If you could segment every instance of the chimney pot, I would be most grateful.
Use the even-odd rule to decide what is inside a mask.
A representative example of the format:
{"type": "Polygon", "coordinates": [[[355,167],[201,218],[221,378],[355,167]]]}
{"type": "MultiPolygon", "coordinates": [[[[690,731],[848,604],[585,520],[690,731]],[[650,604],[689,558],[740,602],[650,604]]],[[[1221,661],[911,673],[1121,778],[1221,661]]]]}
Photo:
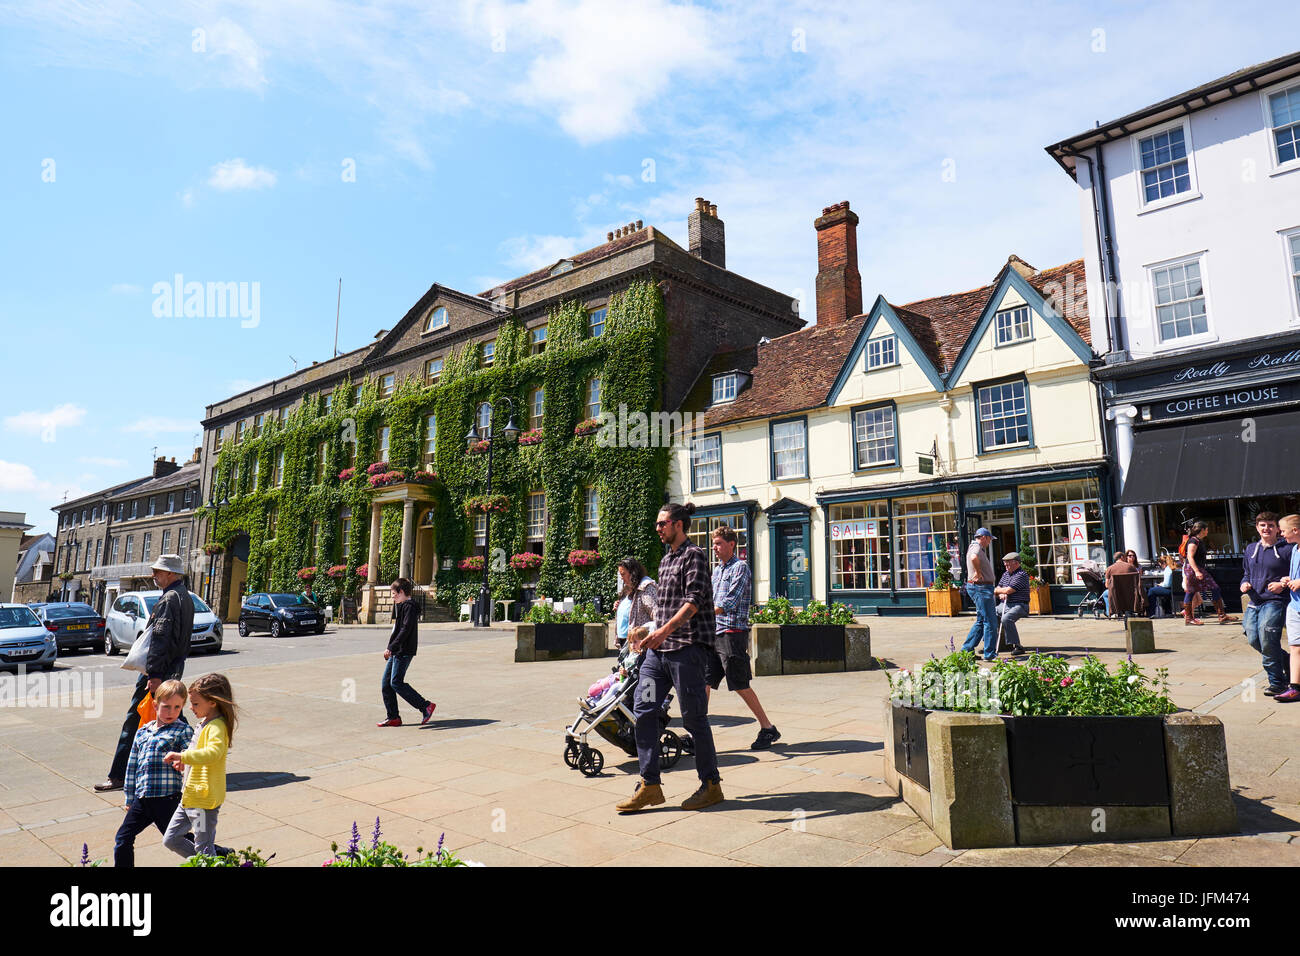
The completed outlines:
{"type": "Polygon", "coordinates": [[[716,204],[709,203],[709,214],[716,218],[717,216],[717,208],[716,204]]]}
{"type": "Polygon", "coordinates": [[[822,216],[815,220],[818,248],[818,272],[816,278],[816,321],[819,326],[829,327],[846,321],[862,312],[862,297],[861,280],[857,263],[856,230],[859,219],[851,210],[847,200],[824,208],[822,216]]]}
{"type": "Polygon", "coordinates": [[[701,197],[695,197],[696,210],[703,210],[705,204],[705,200],[701,197]]]}
{"type": "Polygon", "coordinates": [[[643,227],[643,221],[638,219],[635,223],[635,227],[639,232],[643,227]]]}
{"type": "Polygon", "coordinates": [[[614,233],[611,231],[607,233],[607,242],[612,242],[614,238],[614,233]]]}
{"type": "Polygon", "coordinates": [[[688,228],[689,250],[692,255],[725,269],[725,225],[716,215],[716,205],[711,205],[702,198],[697,196],[695,210],[688,215],[688,228]]]}

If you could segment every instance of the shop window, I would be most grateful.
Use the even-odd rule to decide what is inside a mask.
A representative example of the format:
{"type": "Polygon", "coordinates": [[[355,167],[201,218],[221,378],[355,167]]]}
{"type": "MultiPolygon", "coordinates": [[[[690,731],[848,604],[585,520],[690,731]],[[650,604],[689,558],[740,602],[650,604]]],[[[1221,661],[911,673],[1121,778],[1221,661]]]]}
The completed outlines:
{"type": "MultiPolygon", "coordinates": [[[[1215,555],[1236,553],[1232,534],[1229,510],[1233,503],[1228,500],[1210,500],[1155,505],[1155,523],[1161,550],[1177,555],[1186,527],[1193,521],[1204,521],[1210,532],[1205,540],[1206,551],[1215,555]]],[[[1255,538],[1253,528],[1242,524],[1241,532],[1249,538],[1255,538]]],[[[1249,520],[1250,515],[1242,515],[1243,520],[1249,520]]]]}
{"type": "Polygon", "coordinates": [[[889,404],[866,408],[853,411],[853,427],[855,451],[855,468],[859,470],[897,464],[897,438],[895,428],[896,419],[894,405],[889,404]]]}
{"type": "Polygon", "coordinates": [[[1022,536],[1027,533],[1037,561],[1040,579],[1049,584],[1076,584],[1079,548],[1083,557],[1104,567],[1110,563],[1106,552],[1097,480],[1088,480],[1021,486],[1017,492],[1022,536]]]}
{"type": "Polygon", "coordinates": [[[882,501],[829,506],[830,560],[830,585],[832,590],[887,589],[892,568],[887,503],[882,501]]]}
{"type": "Polygon", "coordinates": [[[697,492],[722,489],[723,485],[721,450],[721,434],[717,433],[692,440],[691,447],[692,491],[697,492]]]}
{"type": "Polygon", "coordinates": [[[750,540],[747,514],[743,510],[735,512],[695,516],[687,535],[692,542],[702,548],[708,557],[711,572],[718,564],[712,549],[713,530],[724,523],[737,533],[736,556],[742,560],[748,560],[750,540]]]}
{"type": "Polygon", "coordinates": [[[954,495],[939,495],[895,500],[893,534],[897,556],[896,585],[900,588],[925,588],[933,584],[936,559],[941,550],[947,550],[954,569],[954,577],[958,576],[962,564],[956,520],[957,503],[954,495]]]}

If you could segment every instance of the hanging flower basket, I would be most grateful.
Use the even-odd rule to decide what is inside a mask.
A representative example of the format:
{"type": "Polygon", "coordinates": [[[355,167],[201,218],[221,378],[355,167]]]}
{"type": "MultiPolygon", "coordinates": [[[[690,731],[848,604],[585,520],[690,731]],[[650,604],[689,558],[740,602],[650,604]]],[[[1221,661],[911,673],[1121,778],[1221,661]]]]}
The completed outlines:
{"type": "Polygon", "coordinates": [[[438,480],[438,475],[436,471],[430,470],[416,471],[407,475],[407,482],[418,484],[432,484],[438,480]]]}
{"type": "Polygon", "coordinates": [[[522,571],[534,570],[541,567],[543,560],[542,555],[532,552],[515,553],[510,560],[510,564],[513,569],[522,571]]]}
{"type": "Polygon", "coordinates": [[[487,452],[490,447],[490,441],[484,440],[475,443],[469,446],[468,451],[471,454],[482,454],[487,452]]]}
{"type": "Polygon", "coordinates": [[[328,568],[326,572],[327,576],[336,580],[342,577],[346,574],[347,568],[346,564],[339,564],[328,568]]]}
{"type": "Polygon", "coordinates": [[[71,580],[76,576],[71,572],[64,572],[59,575],[59,579],[65,582],[71,580]]]}
{"type": "Polygon", "coordinates": [[[371,476],[391,471],[389,464],[386,460],[373,463],[366,469],[366,473],[371,476]]]}
{"type": "Polygon", "coordinates": [[[317,567],[313,566],[300,569],[297,573],[297,577],[301,580],[307,582],[313,581],[317,575],[317,567]]]}
{"type": "Polygon", "coordinates": [[[492,513],[504,513],[510,509],[510,498],[505,495],[492,495],[490,496],[473,496],[465,500],[465,510],[467,515],[472,515],[492,513]]]}
{"type": "Polygon", "coordinates": [[[567,559],[570,566],[576,568],[593,566],[601,561],[601,556],[598,551],[575,549],[570,552],[567,559]]]}
{"type": "Polygon", "coordinates": [[[219,554],[225,551],[225,546],[219,543],[208,543],[203,546],[203,553],[208,556],[219,554]]]}
{"type": "Polygon", "coordinates": [[[542,440],[542,428],[538,428],[525,431],[520,436],[518,442],[520,446],[528,446],[540,444],[542,440]]]}
{"type": "Polygon", "coordinates": [[[339,472],[338,476],[339,480],[344,481],[350,480],[355,475],[356,471],[355,467],[348,467],[339,472]]]}
{"type": "Polygon", "coordinates": [[[458,568],[463,571],[482,571],[484,566],[484,558],[481,556],[474,556],[461,559],[458,563],[458,568]]]}
{"type": "Polygon", "coordinates": [[[579,423],[575,427],[574,432],[575,436],[584,436],[593,434],[601,429],[602,423],[601,418],[590,418],[579,423]]]}
{"type": "Polygon", "coordinates": [[[405,483],[406,479],[405,473],[401,471],[387,471],[380,473],[372,473],[368,480],[371,488],[379,488],[395,484],[405,483]]]}
{"type": "Polygon", "coordinates": [[[358,577],[364,580],[368,578],[369,570],[368,564],[364,564],[357,567],[355,572],[358,577]]]}

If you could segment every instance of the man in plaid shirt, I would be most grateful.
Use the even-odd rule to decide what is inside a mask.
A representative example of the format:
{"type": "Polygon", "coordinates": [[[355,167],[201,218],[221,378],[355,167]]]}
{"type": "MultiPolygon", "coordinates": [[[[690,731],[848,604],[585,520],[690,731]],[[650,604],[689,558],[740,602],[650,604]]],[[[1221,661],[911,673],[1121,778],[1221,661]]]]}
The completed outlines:
{"type": "Polygon", "coordinates": [[[750,709],[760,724],[760,730],[751,750],[767,749],[780,738],[780,733],[770,722],[751,686],[752,672],[750,661],[750,628],[749,615],[752,591],[752,577],[748,563],[736,557],[737,535],[735,530],[724,524],[714,529],[713,536],[713,550],[718,562],[713,573],[712,584],[715,605],[716,633],[715,647],[709,657],[706,678],[709,689],[718,689],[725,674],[728,689],[737,693],[750,709]]]}
{"type": "Polygon", "coordinates": [[[619,812],[628,813],[666,802],[660,783],[660,712],[670,687],[676,690],[685,727],[694,736],[694,754],[701,787],[681,805],[684,810],[704,809],[723,800],[713,739],[707,716],[708,702],[706,668],[714,637],[714,600],[706,555],[686,534],[695,506],[666,504],[657,517],[656,528],[661,540],[669,549],[660,561],[655,627],[638,642],[629,637],[633,650],[645,650],[635,695],[636,738],[641,779],[632,797],[616,806],[619,812]]]}
{"type": "Polygon", "coordinates": [[[187,689],[181,680],[166,680],[159,685],[156,698],[157,718],[136,731],[128,760],[124,788],[127,804],[127,815],[116,835],[114,854],[114,867],[134,867],[134,843],[137,836],[153,824],[164,834],[180,800],[183,782],[182,774],[166,764],[162,758],[169,752],[182,752],[188,748],[194,733],[182,714],[187,697],[187,689]]]}

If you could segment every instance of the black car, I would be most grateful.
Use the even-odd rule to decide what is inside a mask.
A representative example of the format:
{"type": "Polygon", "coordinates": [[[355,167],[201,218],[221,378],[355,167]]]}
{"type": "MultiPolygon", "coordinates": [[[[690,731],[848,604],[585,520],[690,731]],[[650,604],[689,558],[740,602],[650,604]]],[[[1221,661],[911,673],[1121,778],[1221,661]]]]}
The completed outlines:
{"type": "Polygon", "coordinates": [[[242,605],[238,624],[239,636],[246,636],[253,631],[268,631],[272,637],[313,632],[320,635],[325,629],[325,620],[322,611],[313,603],[301,595],[285,593],[256,593],[246,596],[242,605]]]}
{"type": "Polygon", "coordinates": [[[96,649],[103,643],[106,621],[92,607],[84,603],[72,602],[44,603],[33,610],[47,630],[55,635],[57,647],[60,654],[69,651],[82,648],[96,649]]]}

